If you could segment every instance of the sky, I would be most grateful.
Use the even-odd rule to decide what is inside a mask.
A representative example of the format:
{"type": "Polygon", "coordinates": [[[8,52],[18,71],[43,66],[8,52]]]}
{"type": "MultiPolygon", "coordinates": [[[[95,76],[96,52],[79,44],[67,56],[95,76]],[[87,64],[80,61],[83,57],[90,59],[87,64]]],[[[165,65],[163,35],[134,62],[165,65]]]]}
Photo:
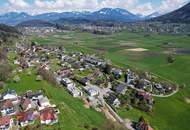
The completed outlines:
{"type": "Polygon", "coordinates": [[[190,0],[0,0],[0,14],[3,14],[9,12],[26,12],[33,15],[38,14],[51,12],[55,12],[76,11],[95,11],[105,7],[118,8],[123,8],[135,14],[148,15],[155,12],[166,13],[174,10],[181,7],[182,6],[189,2],[190,2],[190,0]]]}

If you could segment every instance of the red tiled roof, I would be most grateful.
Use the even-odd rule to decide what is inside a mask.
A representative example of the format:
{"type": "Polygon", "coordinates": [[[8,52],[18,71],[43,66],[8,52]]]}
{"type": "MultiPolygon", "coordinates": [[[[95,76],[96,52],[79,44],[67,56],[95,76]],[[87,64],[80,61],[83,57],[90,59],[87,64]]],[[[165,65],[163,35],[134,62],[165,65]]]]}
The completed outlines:
{"type": "Polygon", "coordinates": [[[22,104],[25,110],[27,108],[30,103],[31,105],[31,103],[30,99],[27,98],[23,100],[22,104]]]}
{"type": "Polygon", "coordinates": [[[150,127],[147,123],[141,122],[139,125],[140,130],[152,130],[154,129],[150,127]]]}
{"type": "Polygon", "coordinates": [[[23,122],[31,120],[34,120],[33,112],[21,112],[23,113],[18,113],[16,116],[17,121],[23,122]]]}
{"type": "Polygon", "coordinates": [[[40,119],[44,121],[49,120],[55,120],[56,119],[55,114],[53,110],[54,109],[46,109],[42,111],[40,115],[40,119]]]}
{"type": "Polygon", "coordinates": [[[11,124],[10,123],[11,117],[9,116],[3,116],[5,117],[1,117],[0,120],[0,126],[7,125],[11,124]]]}
{"type": "Polygon", "coordinates": [[[146,93],[147,92],[138,92],[138,95],[143,96],[144,99],[148,100],[152,100],[152,96],[151,95],[146,93]]]}

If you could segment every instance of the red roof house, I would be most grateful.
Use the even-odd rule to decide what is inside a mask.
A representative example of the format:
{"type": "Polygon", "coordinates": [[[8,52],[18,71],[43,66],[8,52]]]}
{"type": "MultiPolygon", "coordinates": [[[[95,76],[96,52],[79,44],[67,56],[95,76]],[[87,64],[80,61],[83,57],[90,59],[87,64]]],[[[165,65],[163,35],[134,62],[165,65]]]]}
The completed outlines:
{"type": "Polygon", "coordinates": [[[40,114],[40,116],[41,124],[52,125],[58,122],[57,116],[53,109],[49,108],[45,108],[47,109],[42,110],[40,114]]]}
{"type": "Polygon", "coordinates": [[[3,116],[5,117],[1,117],[0,120],[0,129],[6,130],[9,129],[13,121],[12,120],[10,116],[3,116]]]}

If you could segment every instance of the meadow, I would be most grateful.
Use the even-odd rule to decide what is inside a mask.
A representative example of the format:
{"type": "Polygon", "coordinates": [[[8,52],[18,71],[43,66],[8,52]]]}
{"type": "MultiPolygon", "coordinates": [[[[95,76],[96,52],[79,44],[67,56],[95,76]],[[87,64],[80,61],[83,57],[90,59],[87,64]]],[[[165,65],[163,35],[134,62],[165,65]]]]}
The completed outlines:
{"type": "MultiPolygon", "coordinates": [[[[122,67],[127,68],[133,68],[145,71],[151,72],[164,78],[172,81],[181,86],[179,92],[171,97],[165,98],[155,98],[155,105],[153,113],[149,114],[140,111],[135,109],[128,111],[122,108],[117,112],[124,118],[129,118],[133,120],[137,120],[141,115],[145,116],[145,117],[156,130],[189,130],[190,114],[190,104],[186,102],[185,98],[190,97],[190,66],[190,42],[189,44],[190,38],[189,36],[166,35],[150,34],[152,35],[143,34],[139,34],[129,33],[126,31],[118,33],[111,35],[104,36],[91,34],[83,32],[78,32],[60,33],[42,38],[36,37],[37,36],[30,37],[30,40],[37,42],[40,44],[55,45],[59,45],[65,47],[69,51],[81,51],[85,53],[96,53],[101,56],[111,60],[115,64],[122,67]],[[170,65],[167,61],[167,56],[175,53],[175,62],[170,65]],[[139,49],[139,47],[141,51],[132,51],[128,49],[135,49],[139,49]],[[178,51],[182,51],[182,53],[178,53],[178,51]],[[143,51],[141,50],[146,49],[143,51]]],[[[54,93],[52,90],[52,96],[54,93]]]]}

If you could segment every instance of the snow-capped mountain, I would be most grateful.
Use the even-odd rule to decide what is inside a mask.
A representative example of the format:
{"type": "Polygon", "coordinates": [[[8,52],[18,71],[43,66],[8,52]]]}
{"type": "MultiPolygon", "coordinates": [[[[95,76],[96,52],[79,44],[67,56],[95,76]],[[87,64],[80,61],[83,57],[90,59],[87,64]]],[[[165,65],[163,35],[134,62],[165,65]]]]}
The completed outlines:
{"type": "Polygon", "coordinates": [[[32,16],[33,15],[29,15],[26,13],[17,13],[13,12],[5,14],[0,16],[0,23],[8,24],[11,25],[15,25],[21,22],[27,21],[30,20],[37,20],[52,21],[50,22],[55,21],[59,19],[79,19],[94,20],[111,21],[124,22],[135,21],[141,19],[136,15],[135,15],[128,11],[124,9],[116,8],[103,8],[98,11],[92,12],[85,11],[81,12],[71,11],[73,12],[64,12],[60,13],[54,12],[41,14],[32,16]]]}
{"type": "Polygon", "coordinates": [[[116,21],[126,22],[129,21],[137,20],[140,18],[136,15],[135,15],[128,11],[124,9],[116,8],[115,9],[111,8],[104,8],[98,11],[94,12],[90,15],[92,19],[97,20],[101,20],[116,21]]]}

